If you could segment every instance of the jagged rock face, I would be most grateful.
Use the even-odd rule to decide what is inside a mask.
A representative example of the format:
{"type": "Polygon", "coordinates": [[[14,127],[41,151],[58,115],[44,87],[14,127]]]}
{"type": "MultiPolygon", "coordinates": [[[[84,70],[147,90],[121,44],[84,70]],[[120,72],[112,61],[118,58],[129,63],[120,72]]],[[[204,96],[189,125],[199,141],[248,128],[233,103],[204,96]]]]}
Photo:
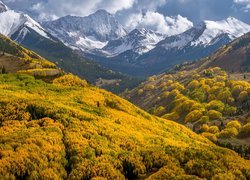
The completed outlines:
{"type": "Polygon", "coordinates": [[[100,51],[93,51],[94,57],[98,56],[98,60],[101,64],[105,60],[105,65],[109,65],[109,63],[113,63],[111,67],[116,66],[116,70],[133,75],[146,76],[156,74],[174,65],[187,61],[197,60],[210,55],[216,51],[219,48],[229,43],[233,40],[250,31],[250,26],[240,20],[230,17],[221,21],[205,21],[195,26],[180,34],[170,36],[157,34],[148,30],[139,30],[137,29],[131,32],[126,36],[110,42],[100,51]],[[129,65],[130,69],[122,68],[125,65],[129,65]],[[138,69],[144,69],[141,71],[138,69]],[[166,39],[161,39],[163,37],[166,39]]]}
{"type": "Polygon", "coordinates": [[[29,16],[26,14],[17,12],[13,10],[11,10],[5,5],[0,1],[0,33],[7,36],[12,37],[12,35],[19,33],[21,35],[15,38],[19,39],[18,40],[18,42],[22,42],[25,39],[27,34],[31,32],[29,31],[31,30],[35,32],[40,36],[47,39],[52,39],[48,36],[50,36],[46,30],[41,27],[39,23],[34,20],[29,16]]]}
{"type": "Polygon", "coordinates": [[[126,35],[127,33],[123,26],[117,21],[113,15],[104,10],[100,10],[86,17],[66,16],[54,21],[46,22],[42,25],[52,34],[61,40],[66,44],[72,47],[83,49],[88,49],[101,48],[106,45],[107,41],[113,40],[126,35]]]}
{"type": "Polygon", "coordinates": [[[0,13],[4,12],[8,10],[8,8],[1,0],[0,2],[0,13]]]}
{"type": "Polygon", "coordinates": [[[161,71],[173,65],[187,61],[197,60],[204,57],[211,55],[213,53],[219,48],[229,43],[235,39],[250,31],[250,26],[232,17],[230,17],[225,20],[219,21],[205,21],[190,29],[183,33],[173,36],[168,37],[158,43],[155,48],[139,57],[136,62],[139,65],[143,65],[147,67],[154,67],[157,69],[153,73],[157,73],[157,71],[161,71]]]}
{"type": "Polygon", "coordinates": [[[142,54],[149,51],[149,50],[153,49],[158,42],[164,39],[164,35],[159,33],[154,32],[150,30],[144,29],[136,29],[132,31],[127,35],[116,40],[110,41],[109,42],[102,50],[106,52],[110,55],[113,56],[118,55],[126,51],[131,50],[138,53],[138,54],[142,54]]]}

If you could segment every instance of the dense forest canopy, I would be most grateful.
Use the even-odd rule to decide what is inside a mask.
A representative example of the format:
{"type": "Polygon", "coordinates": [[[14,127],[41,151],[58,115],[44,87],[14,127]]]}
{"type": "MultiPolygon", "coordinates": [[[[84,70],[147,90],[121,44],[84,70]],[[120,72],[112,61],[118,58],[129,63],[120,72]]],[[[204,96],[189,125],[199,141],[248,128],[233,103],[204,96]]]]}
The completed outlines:
{"type": "Polygon", "coordinates": [[[0,179],[86,179],[97,178],[116,179],[135,178],[164,179],[168,178],[191,179],[224,177],[250,179],[250,162],[241,158],[233,151],[216,146],[206,139],[194,133],[183,126],[170,121],[152,116],[126,101],[112,94],[89,85],[84,81],[72,75],[66,75],[55,79],[51,85],[28,75],[5,74],[0,76],[0,179]]]}

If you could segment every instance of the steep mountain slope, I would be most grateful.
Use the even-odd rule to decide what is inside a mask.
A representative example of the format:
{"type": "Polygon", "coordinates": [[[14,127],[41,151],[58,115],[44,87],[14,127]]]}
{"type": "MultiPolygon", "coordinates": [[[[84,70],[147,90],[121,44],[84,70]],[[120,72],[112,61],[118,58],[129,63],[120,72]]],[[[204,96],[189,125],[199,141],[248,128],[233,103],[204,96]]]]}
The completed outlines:
{"type": "MultiPolygon", "coordinates": [[[[108,54],[105,56],[117,56],[125,52],[128,61],[136,61],[137,57],[138,57],[154,48],[157,43],[167,37],[179,34],[193,27],[193,23],[186,18],[179,15],[178,16],[170,17],[166,17],[166,22],[168,26],[168,29],[164,34],[150,30],[151,29],[140,28],[140,24],[139,22],[138,28],[135,29],[125,36],[115,40],[109,42],[102,50],[106,52],[108,54]],[[137,54],[137,56],[133,56],[133,58],[129,58],[133,54],[137,54]]],[[[146,12],[145,17],[143,18],[147,18],[147,13],[146,12]]],[[[120,58],[122,58],[121,55],[120,58]]]]}
{"type": "Polygon", "coordinates": [[[71,75],[67,75],[54,80],[53,84],[47,84],[26,75],[0,75],[0,143],[1,147],[0,166],[0,179],[7,179],[90,179],[94,178],[121,179],[133,179],[137,178],[144,179],[156,179],[177,178],[181,179],[214,178],[235,178],[250,179],[250,162],[239,157],[235,152],[216,146],[206,139],[192,132],[185,127],[172,122],[151,116],[128,102],[110,93],[87,85],[85,81],[71,75]]]}
{"type": "Polygon", "coordinates": [[[214,54],[204,61],[204,64],[202,61],[202,66],[207,67],[213,67],[217,66],[220,67],[229,72],[249,72],[250,70],[250,32],[249,32],[231,43],[221,48],[214,54]]]}
{"type": "Polygon", "coordinates": [[[249,74],[250,68],[250,32],[236,39],[230,43],[220,48],[214,53],[210,56],[197,61],[191,62],[187,62],[174,66],[174,67],[167,70],[170,73],[174,73],[177,71],[188,71],[196,69],[203,70],[204,70],[211,67],[219,67],[226,71],[233,77],[236,75],[241,75],[246,81],[247,79],[247,74],[249,74]]]}
{"type": "Polygon", "coordinates": [[[90,53],[84,53],[85,56],[98,62],[112,69],[135,76],[140,76],[144,77],[163,72],[164,70],[182,62],[196,60],[210,55],[223,46],[244,34],[250,31],[250,25],[242,22],[232,17],[230,17],[225,20],[219,21],[205,21],[180,34],[167,37],[163,40],[155,44],[156,40],[150,41],[146,33],[138,30],[133,31],[126,36],[114,41],[110,41],[101,51],[93,51],[90,53]],[[150,46],[150,42],[154,42],[150,46]]]}
{"type": "Polygon", "coordinates": [[[8,36],[12,39],[24,46],[38,53],[44,57],[52,61],[65,71],[73,73],[85,78],[90,82],[94,84],[98,83],[100,80],[100,78],[104,80],[111,80],[117,83],[106,84],[102,84],[102,87],[115,92],[121,92],[127,88],[131,88],[135,86],[140,80],[123,75],[123,74],[111,71],[109,69],[105,68],[98,64],[81,57],[75,53],[72,49],[66,46],[59,40],[51,35],[46,31],[36,22],[27,15],[22,13],[19,13],[9,9],[3,4],[1,2],[1,8],[3,12],[0,15],[0,33],[8,36]]]}
{"type": "Polygon", "coordinates": [[[176,36],[167,37],[166,39],[158,43],[154,49],[143,55],[138,59],[138,63],[144,65],[148,66],[152,66],[155,68],[154,73],[158,72],[164,69],[174,65],[185,61],[189,61],[199,59],[205,57],[214,53],[217,49],[226,44],[237,38],[250,31],[250,26],[234,18],[230,17],[228,19],[216,22],[210,21],[205,21],[199,25],[183,33],[176,36]]]}
{"type": "Polygon", "coordinates": [[[20,46],[10,39],[0,34],[0,73],[23,73],[30,74],[35,76],[44,77],[56,77],[62,73],[62,71],[58,68],[57,68],[55,64],[48,61],[37,54],[20,46]]]}
{"type": "Polygon", "coordinates": [[[107,52],[107,56],[116,56],[126,51],[130,50],[134,52],[139,54],[139,55],[149,51],[149,50],[153,49],[158,42],[162,40],[163,40],[164,36],[163,34],[157,33],[150,30],[144,29],[136,29],[132,31],[127,35],[116,40],[110,41],[108,43],[105,47],[102,48],[103,51],[107,52]]]}
{"type": "Polygon", "coordinates": [[[123,36],[127,34],[126,30],[123,27],[115,18],[113,15],[104,10],[100,10],[86,17],[66,16],[54,21],[45,22],[43,25],[50,33],[59,39],[67,45],[73,48],[84,50],[94,49],[97,48],[99,49],[105,46],[108,41],[116,39],[123,36]]]}
{"type": "Polygon", "coordinates": [[[75,74],[85,79],[92,84],[99,83],[100,79],[107,80],[114,80],[118,82],[116,83],[106,84],[102,84],[101,87],[114,92],[118,93],[123,91],[127,88],[131,89],[137,85],[141,80],[136,78],[133,78],[123,74],[116,72],[104,67],[99,64],[82,57],[76,52],[70,48],[66,46],[61,42],[45,41],[47,40],[40,41],[40,36],[34,35],[28,35],[26,40],[22,41],[22,45],[37,52],[43,56],[55,63],[61,68],[65,71],[75,74]]]}
{"type": "Polygon", "coordinates": [[[4,4],[2,4],[4,3],[0,1],[0,13],[4,12],[8,10],[8,7],[4,4]]]}
{"type": "MultiPolygon", "coordinates": [[[[201,133],[215,142],[224,142],[225,138],[227,143],[232,143],[236,142],[236,148],[244,156],[250,157],[250,146],[249,142],[250,132],[248,128],[250,117],[250,83],[246,81],[232,80],[230,79],[232,75],[229,75],[224,71],[219,68],[205,69],[200,67],[187,70],[180,70],[174,73],[168,74],[162,74],[158,76],[153,76],[143,83],[137,88],[129,92],[125,92],[125,97],[132,102],[155,115],[178,122],[187,126],[197,133],[201,133]]],[[[232,144],[228,147],[234,147],[232,144]]]]}
{"type": "Polygon", "coordinates": [[[19,42],[19,43],[26,39],[27,34],[31,34],[30,30],[32,30],[36,33],[43,38],[47,39],[52,41],[53,39],[39,24],[30,17],[27,15],[22,13],[16,12],[13,10],[8,9],[1,1],[0,3],[0,7],[2,7],[0,11],[0,20],[1,24],[0,25],[0,33],[7,36],[12,37],[15,33],[15,40],[19,42]]]}

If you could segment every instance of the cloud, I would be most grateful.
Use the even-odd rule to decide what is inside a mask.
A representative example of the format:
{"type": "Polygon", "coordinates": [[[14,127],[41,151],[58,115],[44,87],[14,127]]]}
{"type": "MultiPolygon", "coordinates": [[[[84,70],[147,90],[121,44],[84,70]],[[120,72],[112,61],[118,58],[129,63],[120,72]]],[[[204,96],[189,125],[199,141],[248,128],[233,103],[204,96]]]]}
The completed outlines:
{"type": "Polygon", "coordinates": [[[157,12],[149,11],[144,14],[139,14],[141,13],[136,14],[132,14],[127,18],[127,22],[125,22],[126,26],[127,29],[131,30],[135,28],[146,28],[165,34],[172,35],[177,34],[183,32],[193,26],[193,23],[186,18],[182,17],[183,16],[178,15],[175,17],[170,17],[166,16],[166,17],[159,13],[157,12]]]}
{"type": "MultiPolygon", "coordinates": [[[[211,20],[220,20],[230,16],[234,16],[246,22],[250,23],[249,17],[250,9],[250,0],[177,0],[1,0],[11,8],[27,13],[34,18],[39,21],[49,20],[68,15],[85,16],[95,12],[99,9],[105,9],[114,14],[123,25],[130,29],[133,27],[140,27],[145,26],[163,32],[167,32],[168,16],[175,16],[179,14],[190,19],[195,23],[208,19],[211,20]]],[[[186,27],[188,23],[188,21],[181,20],[185,22],[183,26],[179,25],[179,29],[186,27]]],[[[179,19],[180,23],[181,19],[179,19]]]]}
{"type": "Polygon", "coordinates": [[[104,9],[111,13],[115,14],[119,20],[124,26],[129,27],[137,27],[137,25],[148,27],[150,27],[160,32],[167,32],[166,21],[164,16],[156,12],[158,7],[160,7],[166,4],[168,0],[105,0],[31,0],[2,0],[7,3],[22,11],[22,10],[29,13],[39,21],[53,20],[63,16],[69,15],[84,16],[88,15],[95,12],[99,9],[104,9]]]}
{"type": "Polygon", "coordinates": [[[133,6],[134,0],[115,0],[117,1],[109,0],[83,0],[85,1],[79,0],[47,0],[46,2],[44,1],[38,3],[33,5],[31,9],[32,10],[38,13],[40,13],[40,19],[45,18],[42,16],[41,18],[41,15],[46,14],[50,16],[59,17],[67,15],[71,15],[84,16],[88,15],[98,10],[99,9],[105,9],[111,13],[115,13],[120,10],[130,8],[133,6]]]}
{"type": "Polygon", "coordinates": [[[118,11],[125,9],[131,8],[136,0],[31,0],[33,1],[27,0],[2,0],[9,5],[22,11],[28,12],[31,13],[36,16],[40,20],[48,19],[53,18],[53,19],[67,15],[71,15],[84,16],[88,15],[98,10],[99,9],[105,9],[111,13],[115,13],[118,11]]]}
{"type": "Polygon", "coordinates": [[[234,0],[234,3],[239,4],[244,6],[243,10],[246,12],[248,12],[250,8],[250,0],[234,0]]]}

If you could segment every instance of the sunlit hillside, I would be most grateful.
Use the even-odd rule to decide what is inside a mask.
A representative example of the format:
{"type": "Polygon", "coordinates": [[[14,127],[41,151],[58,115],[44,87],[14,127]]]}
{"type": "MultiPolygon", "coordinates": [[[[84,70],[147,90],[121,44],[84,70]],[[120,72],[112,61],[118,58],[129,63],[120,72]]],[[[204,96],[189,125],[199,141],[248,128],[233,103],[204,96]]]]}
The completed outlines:
{"type": "Polygon", "coordinates": [[[203,135],[213,141],[222,143],[227,146],[228,141],[237,146],[236,150],[244,155],[250,156],[250,146],[249,142],[250,132],[249,126],[250,120],[249,107],[250,109],[250,85],[247,81],[231,80],[231,75],[227,73],[219,68],[204,69],[206,70],[195,69],[188,71],[182,71],[172,74],[164,74],[157,76],[150,77],[147,81],[143,83],[137,88],[124,94],[126,98],[153,114],[185,125],[194,131],[203,135]]]}
{"type": "Polygon", "coordinates": [[[167,120],[154,117],[143,111],[126,101],[112,94],[94,87],[89,86],[86,82],[72,75],[66,75],[56,79],[50,84],[35,79],[30,75],[0,75],[0,179],[80,179],[101,178],[114,179],[137,178],[162,179],[171,178],[187,179],[210,178],[235,178],[250,179],[250,162],[241,158],[233,151],[216,146],[206,139],[194,133],[183,126],[167,120]]]}
{"type": "Polygon", "coordinates": [[[24,48],[8,38],[0,34],[0,73],[23,73],[33,75],[39,77],[55,77],[61,74],[63,72],[58,68],[56,66],[56,65],[43,58],[34,52],[24,48]]]}

